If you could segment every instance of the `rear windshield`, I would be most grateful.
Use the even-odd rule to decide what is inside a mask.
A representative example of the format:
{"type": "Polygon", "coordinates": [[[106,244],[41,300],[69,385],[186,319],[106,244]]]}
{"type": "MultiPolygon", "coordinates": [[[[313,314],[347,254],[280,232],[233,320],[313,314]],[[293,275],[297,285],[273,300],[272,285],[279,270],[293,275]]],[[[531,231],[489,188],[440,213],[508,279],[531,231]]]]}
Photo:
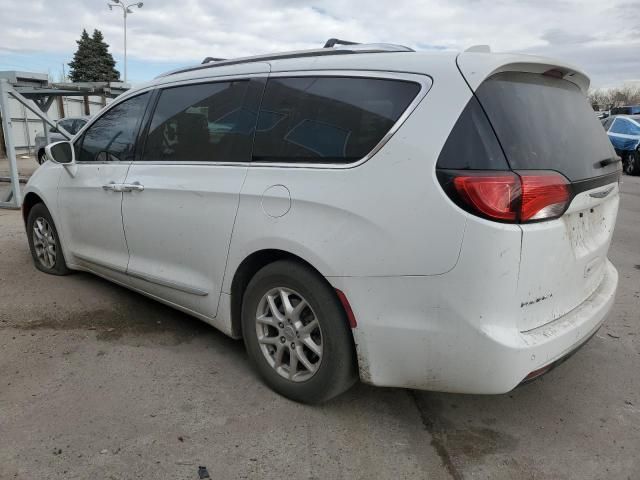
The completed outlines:
{"type": "Polygon", "coordinates": [[[600,122],[595,116],[587,98],[575,84],[559,78],[528,73],[508,72],[492,76],[481,85],[476,93],[497,135],[512,169],[545,169],[558,171],[572,181],[576,181],[612,173],[619,169],[618,163],[610,163],[603,167],[599,162],[617,157],[600,122]]]}

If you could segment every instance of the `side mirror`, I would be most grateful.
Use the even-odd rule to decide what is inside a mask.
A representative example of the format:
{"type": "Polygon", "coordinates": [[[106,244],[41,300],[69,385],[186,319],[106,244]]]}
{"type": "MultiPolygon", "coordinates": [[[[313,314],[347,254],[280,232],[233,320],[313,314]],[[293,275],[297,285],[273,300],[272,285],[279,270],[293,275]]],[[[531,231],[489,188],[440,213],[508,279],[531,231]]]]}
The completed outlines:
{"type": "Polygon", "coordinates": [[[56,163],[69,165],[75,163],[75,154],[72,142],[66,141],[59,141],[46,146],[45,150],[47,157],[56,163]]]}

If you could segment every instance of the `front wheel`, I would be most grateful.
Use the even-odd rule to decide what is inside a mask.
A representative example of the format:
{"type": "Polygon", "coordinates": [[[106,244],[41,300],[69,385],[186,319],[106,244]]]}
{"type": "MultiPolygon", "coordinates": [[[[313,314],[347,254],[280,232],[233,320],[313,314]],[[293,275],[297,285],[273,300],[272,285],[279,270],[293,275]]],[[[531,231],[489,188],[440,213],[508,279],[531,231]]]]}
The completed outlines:
{"type": "Polygon", "coordinates": [[[305,403],[321,403],[349,389],[357,379],[356,363],[352,338],[345,312],[334,291],[325,279],[310,268],[299,263],[287,260],[274,262],[261,269],[250,282],[243,298],[242,317],[243,337],[249,356],[262,378],[273,390],[293,400],[305,403]]]}
{"type": "Polygon", "coordinates": [[[30,211],[27,220],[27,233],[29,245],[33,260],[36,267],[43,272],[55,275],[66,275],[71,272],[67,267],[56,228],[49,211],[43,203],[37,203],[30,211]]]}
{"type": "Polygon", "coordinates": [[[628,153],[625,158],[623,162],[623,168],[625,172],[629,175],[640,175],[640,151],[636,150],[635,151],[628,153]]]}

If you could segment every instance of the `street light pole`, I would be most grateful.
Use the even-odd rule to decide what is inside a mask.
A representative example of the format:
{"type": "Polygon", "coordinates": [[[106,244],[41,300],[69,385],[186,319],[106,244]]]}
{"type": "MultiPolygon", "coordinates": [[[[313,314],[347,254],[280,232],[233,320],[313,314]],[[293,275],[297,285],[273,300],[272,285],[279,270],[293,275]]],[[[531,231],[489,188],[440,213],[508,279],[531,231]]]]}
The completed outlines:
{"type": "Polygon", "coordinates": [[[134,2],[130,4],[126,5],[120,0],[112,0],[114,2],[107,4],[110,10],[113,10],[113,7],[116,6],[121,8],[123,12],[124,34],[124,83],[127,83],[127,18],[128,14],[132,14],[134,12],[131,7],[143,8],[143,2],[134,2]]]}
{"type": "Polygon", "coordinates": [[[124,82],[126,85],[127,81],[127,10],[125,7],[123,16],[124,22],[124,82]]]}

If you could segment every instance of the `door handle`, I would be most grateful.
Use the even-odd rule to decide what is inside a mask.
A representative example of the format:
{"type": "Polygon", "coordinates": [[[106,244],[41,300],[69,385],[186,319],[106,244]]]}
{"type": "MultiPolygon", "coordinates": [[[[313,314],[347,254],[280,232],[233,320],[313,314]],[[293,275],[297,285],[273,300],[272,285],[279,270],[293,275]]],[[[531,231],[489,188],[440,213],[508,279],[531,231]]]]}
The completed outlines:
{"type": "Polygon", "coordinates": [[[122,183],[120,184],[112,182],[101,187],[107,191],[123,192],[142,191],[144,190],[144,186],[137,182],[130,184],[122,183]]]}
{"type": "Polygon", "coordinates": [[[131,184],[121,184],[122,190],[120,191],[124,192],[139,191],[144,191],[144,186],[142,185],[138,182],[135,182],[131,184]]]}

